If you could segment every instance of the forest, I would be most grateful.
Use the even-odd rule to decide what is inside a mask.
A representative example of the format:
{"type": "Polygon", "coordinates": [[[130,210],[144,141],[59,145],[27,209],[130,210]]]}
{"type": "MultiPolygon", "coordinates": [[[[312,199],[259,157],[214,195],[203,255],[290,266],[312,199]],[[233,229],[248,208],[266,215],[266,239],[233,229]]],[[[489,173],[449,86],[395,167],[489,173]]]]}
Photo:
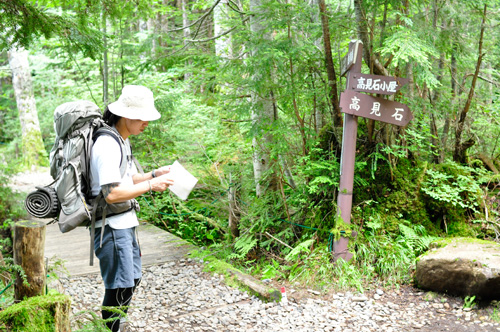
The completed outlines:
{"type": "MultiPolygon", "coordinates": [[[[124,85],[137,84],[151,88],[162,120],[151,122],[144,134],[131,138],[134,154],[146,169],[179,161],[200,180],[187,202],[167,193],[141,197],[140,217],[199,246],[208,255],[212,255],[262,279],[270,278],[317,285],[318,290],[330,287],[364,289],[371,281],[387,286],[412,283],[416,259],[438,238],[458,236],[498,241],[500,236],[500,123],[500,0],[491,0],[115,0],[0,0],[0,165],[2,181],[19,172],[49,165],[48,155],[54,142],[53,111],[61,103],[82,99],[93,101],[102,109],[118,98],[124,85]],[[358,116],[350,224],[343,221],[337,208],[345,117],[338,103],[347,83],[340,67],[353,39],[363,42],[361,73],[409,79],[395,95],[376,96],[408,105],[414,118],[404,127],[358,116]],[[333,243],[343,236],[349,237],[350,261],[334,260],[333,243]]],[[[0,215],[5,226],[24,214],[3,184],[0,191],[0,215]]],[[[8,239],[2,239],[2,248],[7,256],[8,239]]]]}

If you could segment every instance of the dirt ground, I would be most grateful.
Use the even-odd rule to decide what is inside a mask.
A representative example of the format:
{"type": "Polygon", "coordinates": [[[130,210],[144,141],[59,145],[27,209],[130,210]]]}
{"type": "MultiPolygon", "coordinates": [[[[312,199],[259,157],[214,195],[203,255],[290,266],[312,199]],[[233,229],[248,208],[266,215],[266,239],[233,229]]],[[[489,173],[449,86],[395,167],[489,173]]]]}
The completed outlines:
{"type": "MultiPolygon", "coordinates": [[[[450,332],[481,332],[500,331],[500,301],[482,301],[478,300],[474,301],[475,305],[472,309],[464,309],[464,298],[425,291],[414,287],[410,285],[403,285],[396,288],[390,289],[378,288],[383,290],[384,294],[375,301],[379,304],[390,303],[405,307],[425,302],[429,304],[428,308],[419,312],[419,317],[424,319],[426,324],[422,326],[418,325],[414,326],[410,331],[435,332],[449,331],[450,332]],[[471,316],[471,320],[466,320],[463,314],[470,311],[471,316]]],[[[324,300],[330,300],[338,292],[333,291],[323,294],[307,288],[307,287],[295,285],[288,285],[287,288],[294,291],[291,293],[287,291],[288,298],[297,301],[301,299],[316,298],[324,300]]],[[[369,300],[374,299],[377,287],[373,287],[373,290],[368,290],[363,293],[369,300]]],[[[278,284],[273,282],[273,285],[278,289],[284,284],[278,284]]]]}

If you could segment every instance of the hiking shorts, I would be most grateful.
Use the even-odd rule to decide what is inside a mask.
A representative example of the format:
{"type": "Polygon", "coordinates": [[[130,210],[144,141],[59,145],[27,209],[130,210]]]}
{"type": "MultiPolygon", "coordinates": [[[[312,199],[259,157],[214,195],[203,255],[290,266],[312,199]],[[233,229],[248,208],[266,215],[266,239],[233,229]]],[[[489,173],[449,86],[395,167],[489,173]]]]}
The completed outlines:
{"type": "Polygon", "coordinates": [[[140,279],[142,276],[142,267],[140,250],[136,236],[136,227],[124,229],[114,229],[106,225],[104,231],[101,248],[101,228],[96,228],[96,235],[94,243],[95,253],[99,261],[102,278],[106,289],[129,288],[135,286],[134,279],[140,279]]]}

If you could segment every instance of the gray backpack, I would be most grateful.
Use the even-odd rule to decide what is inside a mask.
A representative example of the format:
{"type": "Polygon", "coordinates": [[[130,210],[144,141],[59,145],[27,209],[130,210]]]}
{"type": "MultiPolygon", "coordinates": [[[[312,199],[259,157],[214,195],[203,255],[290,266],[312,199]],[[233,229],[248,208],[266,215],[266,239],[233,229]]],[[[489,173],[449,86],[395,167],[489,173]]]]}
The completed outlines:
{"type": "Polygon", "coordinates": [[[129,156],[133,159],[142,174],[142,169],[135,158],[127,155],[123,139],[119,133],[103,121],[100,109],[92,102],[83,100],[63,104],[57,107],[54,113],[54,126],[57,136],[53,147],[50,153],[50,171],[54,181],[53,185],[60,205],[59,215],[56,219],[62,233],[70,231],[79,226],[91,227],[91,238],[90,265],[93,265],[93,245],[95,233],[95,221],[101,219],[105,220],[106,216],[116,215],[134,209],[138,210],[138,205],[136,200],[113,204],[107,204],[101,193],[96,197],[91,197],[90,178],[90,155],[94,141],[101,135],[108,135],[114,138],[120,145],[122,158],[120,166],[121,177],[125,174],[129,156]]]}

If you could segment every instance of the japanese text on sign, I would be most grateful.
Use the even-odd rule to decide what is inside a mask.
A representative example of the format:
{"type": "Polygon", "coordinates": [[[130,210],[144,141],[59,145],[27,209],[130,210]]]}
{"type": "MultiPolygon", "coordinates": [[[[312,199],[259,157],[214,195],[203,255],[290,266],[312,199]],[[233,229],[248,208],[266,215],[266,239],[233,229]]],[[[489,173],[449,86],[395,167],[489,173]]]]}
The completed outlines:
{"type": "Polygon", "coordinates": [[[407,106],[401,103],[367,95],[348,90],[341,93],[340,107],[341,107],[343,113],[345,113],[380,121],[400,126],[406,126],[413,116],[407,106]]]}
{"type": "Polygon", "coordinates": [[[396,80],[387,82],[386,81],[382,81],[382,83],[380,79],[374,79],[362,77],[361,77],[357,79],[357,89],[363,90],[366,91],[377,91],[390,92],[394,93],[396,92],[397,82],[396,80]]]}
{"type": "MultiPolygon", "coordinates": [[[[372,102],[370,115],[374,115],[378,117],[382,116],[380,108],[381,108],[381,106],[380,102],[372,102]]],[[[352,110],[359,111],[361,107],[360,103],[360,99],[355,96],[351,98],[351,102],[349,105],[349,109],[354,109],[352,110]]],[[[396,119],[394,120],[401,122],[403,119],[403,114],[405,110],[402,108],[396,108],[398,107],[394,108],[394,113],[390,116],[396,119]]]]}
{"type": "Polygon", "coordinates": [[[401,87],[407,84],[409,80],[405,78],[391,77],[387,76],[373,75],[358,73],[350,73],[350,78],[351,82],[348,88],[358,92],[366,92],[379,94],[390,95],[394,94],[401,89],[401,87]]]}

